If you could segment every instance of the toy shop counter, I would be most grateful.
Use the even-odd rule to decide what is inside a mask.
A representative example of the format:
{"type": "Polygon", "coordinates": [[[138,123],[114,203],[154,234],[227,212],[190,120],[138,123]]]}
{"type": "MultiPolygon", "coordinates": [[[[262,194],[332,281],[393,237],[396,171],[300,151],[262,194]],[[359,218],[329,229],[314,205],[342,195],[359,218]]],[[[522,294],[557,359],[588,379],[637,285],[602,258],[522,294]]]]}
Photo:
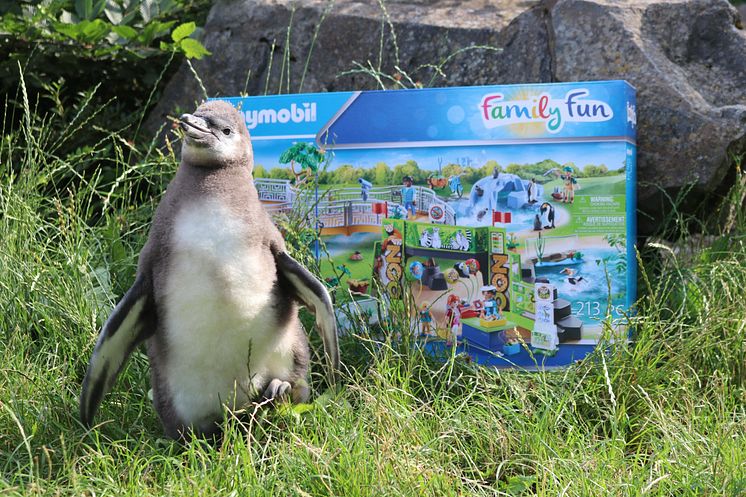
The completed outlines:
{"type": "Polygon", "coordinates": [[[489,321],[478,318],[467,318],[462,320],[462,339],[465,339],[474,344],[494,352],[500,350],[504,342],[504,333],[499,333],[505,330],[514,328],[515,324],[504,319],[489,321]]]}

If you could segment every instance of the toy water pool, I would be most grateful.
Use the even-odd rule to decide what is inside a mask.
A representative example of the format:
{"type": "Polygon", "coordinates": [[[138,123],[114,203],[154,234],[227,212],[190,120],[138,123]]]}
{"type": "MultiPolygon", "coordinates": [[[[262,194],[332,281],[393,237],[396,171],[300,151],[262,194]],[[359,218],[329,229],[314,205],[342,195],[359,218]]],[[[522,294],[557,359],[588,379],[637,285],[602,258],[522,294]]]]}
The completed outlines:
{"type": "Polygon", "coordinates": [[[539,265],[535,266],[536,278],[545,277],[556,287],[560,297],[569,301],[572,306],[572,314],[588,324],[597,323],[607,317],[606,299],[610,296],[611,314],[614,320],[623,316],[621,310],[625,303],[623,292],[626,278],[626,271],[620,270],[619,262],[625,259],[627,253],[619,253],[614,249],[592,248],[579,250],[582,254],[582,259],[580,263],[566,264],[539,265]],[[572,270],[570,275],[562,272],[568,269],[572,270]]]}

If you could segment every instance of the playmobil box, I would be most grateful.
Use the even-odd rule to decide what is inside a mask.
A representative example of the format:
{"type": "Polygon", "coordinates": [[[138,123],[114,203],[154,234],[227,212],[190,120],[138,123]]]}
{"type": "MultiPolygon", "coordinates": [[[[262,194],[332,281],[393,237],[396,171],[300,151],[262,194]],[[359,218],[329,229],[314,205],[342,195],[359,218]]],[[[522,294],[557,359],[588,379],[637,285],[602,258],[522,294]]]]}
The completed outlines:
{"type": "Polygon", "coordinates": [[[373,328],[386,329],[380,307],[404,309],[412,318],[411,332],[431,350],[464,353],[480,364],[534,368],[561,366],[583,358],[604,338],[625,338],[630,308],[636,297],[635,228],[635,90],[625,81],[589,82],[287,95],[225,99],[242,111],[253,142],[255,186],[263,203],[280,224],[292,224],[315,250],[326,283],[336,294],[341,329],[352,326],[350,311],[373,328]]]}

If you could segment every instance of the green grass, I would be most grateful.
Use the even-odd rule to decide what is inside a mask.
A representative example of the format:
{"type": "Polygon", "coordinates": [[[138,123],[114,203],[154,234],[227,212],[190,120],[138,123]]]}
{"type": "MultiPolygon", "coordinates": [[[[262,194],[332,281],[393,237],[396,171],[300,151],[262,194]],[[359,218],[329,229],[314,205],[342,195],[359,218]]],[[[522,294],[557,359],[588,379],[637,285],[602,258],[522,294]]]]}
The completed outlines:
{"type": "MultiPolygon", "coordinates": [[[[138,351],[98,413],[99,425],[87,432],[77,421],[77,396],[99,327],[134,278],[136,259],[158,198],[138,195],[139,190],[162,192],[176,165],[173,156],[152,150],[134,151],[132,163],[122,160],[129,146],[114,132],[90,149],[62,156],[55,155],[49,121],[27,108],[20,131],[4,131],[0,149],[0,330],[4,345],[0,351],[0,493],[11,495],[422,495],[737,496],[746,493],[746,348],[746,224],[741,213],[736,215],[735,230],[685,260],[660,258],[657,251],[645,252],[635,345],[617,344],[562,372],[527,373],[482,369],[455,357],[435,362],[407,344],[375,343],[365,328],[342,340],[342,357],[347,369],[339,392],[321,392],[319,360],[314,370],[315,402],[299,409],[284,408],[266,413],[247,426],[228,418],[225,439],[216,447],[197,441],[184,446],[165,439],[148,398],[148,363],[138,351]],[[76,178],[76,166],[92,157],[109,161],[117,173],[112,180],[76,178]]],[[[391,311],[390,335],[402,329],[401,316],[391,311]]]]}

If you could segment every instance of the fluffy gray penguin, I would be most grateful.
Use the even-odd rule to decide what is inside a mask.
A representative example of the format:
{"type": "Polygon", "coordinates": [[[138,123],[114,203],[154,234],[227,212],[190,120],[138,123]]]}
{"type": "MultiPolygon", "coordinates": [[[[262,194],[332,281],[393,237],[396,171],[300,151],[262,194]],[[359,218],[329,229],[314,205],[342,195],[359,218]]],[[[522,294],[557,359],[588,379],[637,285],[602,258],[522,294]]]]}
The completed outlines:
{"type": "Polygon", "coordinates": [[[147,242],[140,254],[136,279],[103,326],[84,379],[80,403],[81,421],[89,427],[104,395],[110,390],[130,354],[140,342],[147,341],[154,406],[169,437],[187,439],[191,433],[205,437],[219,432],[225,406],[233,410],[254,400],[283,398],[300,403],[309,397],[308,374],[309,346],[297,315],[298,302],[308,306],[315,314],[333,384],[339,365],[336,323],[330,298],[324,285],[286,253],[283,238],[260,203],[252,178],[253,154],[248,131],[239,112],[226,102],[211,101],[201,104],[193,115],[180,116],[184,135],[181,164],[156,211],[147,242]]]}

